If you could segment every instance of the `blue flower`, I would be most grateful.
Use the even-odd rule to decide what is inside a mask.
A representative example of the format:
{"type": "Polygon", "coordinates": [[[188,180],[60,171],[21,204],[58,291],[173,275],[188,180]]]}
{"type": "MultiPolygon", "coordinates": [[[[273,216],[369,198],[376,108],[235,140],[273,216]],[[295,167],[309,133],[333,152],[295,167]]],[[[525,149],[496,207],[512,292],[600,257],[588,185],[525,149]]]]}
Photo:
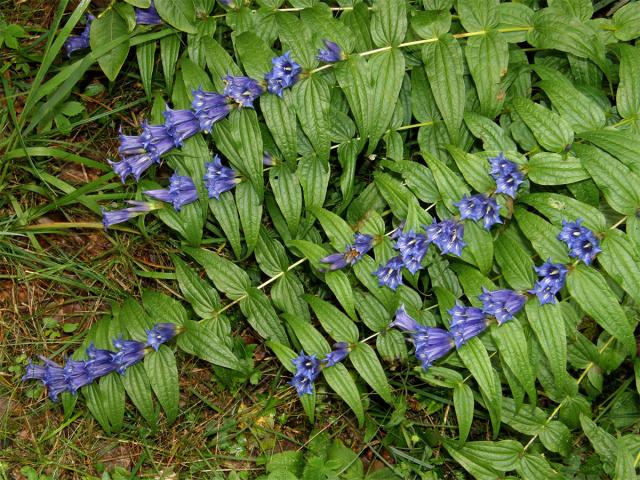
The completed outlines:
{"type": "Polygon", "coordinates": [[[468,219],[476,221],[483,220],[484,228],[488,230],[496,223],[502,223],[499,212],[499,206],[494,198],[483,194],[479,194],[468,196],[465,194],[461,201],[453,204],[459,208],[461,219],[468,219]]]}
{"type": "Polygon", "coordinates": [[[267,91],[282,97],[283,89],[292,87],[296,83],[298,75],[302,72],[302,67],[290,58],[290,52],[286,52],[283,56],[272,58],[272,70],[267,73],[264,77],[267,83],[267,91]]]}
{"type": "Polygon", "coordinates": [[[489,291],[483,287],[483,293],[478,298],[483,302],[483,312],[488,315],[494,316],[500,325],[511,319],[523,308],[526,298],[521,294],[512,290],[502,289],[504,290],[489,291]]]}
{"type": "Polygon", "coordinates": [[[338,342],[333,344],[334,350],[327,354],[322,361],[326,367],[330,367],[335,365],[343,360],[348,356],[349,352],[349,345],[345,342],[338,342]]]}
{"type": "Polygon", "coordinates": [[[30,359],[25,371],[25,373],[22,377],[22,381],[30,380],[31,379],[43,381],[45,376],[46,371],[44,366],[33,363],[31,359],[30,359]]]}
{"type": "Polygon", "coordinates": [[[348,265],[352,265],[359,261],[365,254],[373,248],[373,237],[366,234],[356,233],[354,239],[354,243],[346,246],[344,252],[335,253],[327,256],[321,259],[320,262],[328,265],[328,270],[332,271],[343,268],[348,265]]]}
{"type": "Polygon", "coordinates": [[[162,24],[163,22],[156,9],[153,0],[152,0],[149,8],[134,8],[135,12],[136,24],[141,25],[153,25],[162,24]]]}
{"type": "Polygon", "coordinates": [[[158,208],[157,204],[153,202],[131,201],[126,202],[134,206],[119,210],[107,211],[103,208],[102,211],[102,223],[106,231],[110,226],[128,221],[135,217],[158,208]]]}
{"type": "Polygon", "coordinates": [[[394,248],[399,251],[405,267],[413,274],[423,268],[421,263],[428,250],[429,242],[424,234],[415,233],[412,229],[407,232],[402,232],[397,238],[394,248]]]}
{"type": "Polygon", "coordinates": [[[346,57],[343,53],[339,45],[334,42],[325,39],[323,41],[325,48],[318,51],[317,59],[321,62],[329,63],[333,63],[338,62],[345,59],[346,57]]]}
{"type": "Polygon", "coordinates": [[[67,56],[70,57],[73,52],[78,50],[85,49],[90,47],[90,30],[92,21],[96,19],[93,15],[87,14],[85,17],[85,27],[83,31],[80,35],[72,35],[67,38],[63,46],[65,50],[67,56]]]}
{"type": "Polygon", "coordinates": [[[198,118],[194,112],[190,109],[178,110],[173,110],[167,107],[163,114],[165,118],[165,126],[169,135],[172,137],[175,147],[182,147],[184,140],[185,140],[200,132],[200,123],[198,118]]]}
{"type": "Polygon", "coordinates": [[[221,194],[234,188],[240,181],[235,170],[229,167],[223,166],[219,156],[215,154],[213,161],[205,164],[206,170],[204,176],[205,185],[208,191],[209,198],[215,198],[219,200],[221,194]]]}
{"type": "Polygon", "coordinates": [[[426,228],[427,240],[437,245],[443,254],[451,253],[457,256],[461,255],[463,249],[467,244],[463,242],[464,232],[464,225],[452,219],[446,219],[439,222],[435,221],[426,228]]]}
{"type": "Polygon", "coordinates": [[[491,165],[491,175],[496,182],[496,193],[503,193],[513,198],[515,198],[516,193],[519,186],[524,180],[524,176],[516,163],[509,160],[504,156],[504,153],[500,152],[498,156],[493,158],[489,158],[491,165]]]}
{"type": "Polygon", "coordinates": [[[268,152],[263,152],[263,166],[267,166],[268,167],[277,165],[272,155],[268,152]]]}
{"type": "Polygon", "coordinates": [[[93,379],[91,374],[87,366],[87,362],[68,359],[63,369],[63,372],[67,383],[68,391],[71,393],[76,394],[79,389],[84,386],[92,383],[93,379]]]}
{"type": "Polygon", "coordinates": [[[170,179],[170,184],[169,189],[148,190],[143,193],[148,196],[164,202],[171,203],[176,211],[179,211],[183,206],[194,202],[198,200],[198,193],[192,179],[188,176],[181,176],[176,173],[174,173],[170,179]]]}
{"type": "Polygon", "coordinates": [[[146,346],[150,346],[157,351],[161,345],[165,343],[174,337],[176,333],[176,325],[172,323],[156,323],[151,330],[146,330],[147,336],[147,341],[146,346]]]}
{"type": "Polygon", "coordinates": [[[599,245],[599,241],[593,232],[580,224],[583,220],[579,219],[574,222],[570,222],[563,220],[563,227],[561,232],[557,237],[566,243],[569,248],[569,255],[573,258],[577,258],[588,265],[593,261],[598,253],[602,251],[599,245]]]}
{"type": "Polygon", "coordinates": [[[224,95],[231,98],[242,107],[253,108],[253,103],[263,92],[262,86],[254,79],[244,76],[232,76],[228,75],[223,79],[225,83],[224,95]]]}
{"type": "Polygon", "coordinates": [[[213,124],[225,118],[230,112],[232,107],[227,96],[212,92],[206,92],[201,89],[197,89],[192,92],[194,98],[192,102],[192,107],[199,122],[201,131],[210,132],[213,124]]]}
{"type": "Polygon", "coordinates": [[[124,374],[127,368],[137,363],[143,359],[145,354],[145,344],[134,340],[123,340],[121,337],[113,341],[113,345],[117,349],[113,356],[113,361],[117,366],[116,371],[121,374],[124,374]]]}
{"type": "Polygon", "coordinates": [[[124,183],[128,175],[133,175],[136,181],[138,181],[142,174],[152,165],[156,162],[151,154],[145,152],[143,153],[137,154],[125,157],[121,162],[113,162],[109,159],[108,162],[116,174],[120,176],[122,182],[124,183]]]}
{"type": "Polygon", "coordinates": [[[447,354],[454,347],[454,339],[452,333],[443,329],[419,325],[412,338],[415,346],[415,353],[416,357],[421,363],[423,370],[427,371],[432,366],[434,362],[447,354]]]}
{"type": "Polygon", "coordinates": [[[552,263],[549,258],[541,267],[534,267],[539,279],[535,284],[533,289],[528,292],[536,295],[542,305],[556,302],[556,295],[563,287],[566,281],[567,269],[565,265],[552,263]]]}
{"type": "Polygon", "coordinates": [[[389,324],[389,327],[396,327],[404,331],[409,332],[413,332],[417,331],[420,326],[405,310],[404,303],[397,310],[395,316],[395,320],[389,324]]]}
{"type": "Polygon", "coordinates": [[[43,382],[47,389],[48,394],[51,400],[55,402],[57,401],[60,394],[69,390],[63,367],[60,366],[49,360],[45,360],[45,372],[43,382]]]}
{"type": "Polygon", "coordinates": [[[174,139],[173,138],[165,125],[150,125],[145,122],[143,125],[143,132],[141,136],[144,147],[155,163],[160,163],[160,157],[175,147],[174,139]]]}
{"type": "Polygon", "coordinates": [[[380,287],[381,286],[386,286],[395,291],[399,285],[403,284],[402,273],[402,268],[404,264],[401,256],[397,256],[390,259],[385,265],[380,267],[372,273],[378,277],[380,287]]]}
{"type": "Polygon", "coordinates": [[[457,305],[447,311],[452,317],[450,324],[450,330],[453,336],[457,348],[459,348],[469,340],[485,330],[487,326],[487,319],[481,308],[468,307],[457,305]]]}
{"type": "Polygon", "coordinates": [[[294,386],[300,398],[301,397],[306,394],[313,394],[313,380],[306,376],[302,374],[296,374],[289,383],[290,385],[294,386]]]}
{"type": "Polygon", "coordinates": [[[86,363],[88,373],[92,381],[116,370],[119,365],[115,362],[114,357],[115,353],[108,350],[96,348],[92,342],[87,349],[86,352],[88,359],[86,363]]]}
{"type": "Polygon", "coordinates": [[[128,157],[134,155],[142,154],[147,152],[145,145],[145,139],[140,135],[124,135],[120,129],[119,136],[120,144],[118,151],[122,159],[124,160],[128,157]]]}
{"type": "Polygon", "coordinates": [[[315,354],[311,355],[308,355],[301,351],[297,358],[292,359],[293,364],[297,370],[296,374],[305,376],[312,381],[317,377],[320,372],[320,360],[318,360],[315,354]]]}

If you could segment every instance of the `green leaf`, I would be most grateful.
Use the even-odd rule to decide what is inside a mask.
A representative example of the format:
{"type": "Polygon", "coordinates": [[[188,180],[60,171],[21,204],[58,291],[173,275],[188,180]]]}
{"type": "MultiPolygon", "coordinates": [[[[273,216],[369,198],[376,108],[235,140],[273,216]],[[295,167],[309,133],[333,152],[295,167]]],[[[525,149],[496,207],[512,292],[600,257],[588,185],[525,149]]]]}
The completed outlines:
{"type": "Polygon", "coordinates": [[[110,425],[112,433],[118,433],[123,427],[125,407],[125,392],[123,384],[121,380],[117,375],[112,374],[102,377],[99,381],[99,401],[102,405],[103,410],[110,425]]]}
{"type": "Polygon", "coordinates": [[[525,195],[519,198],[520,201],[531,206],[547,217],[551,222],[560,227],[563,220],[568,220],[572,221],[583,218],[585,226],[597,232],[605,231],[607,227],[606,220],[604,216],[598,209],[567,196],[553,193],[534,193],[525,195]]]}
{"type": "Polygon", "coordinates": [[[532,298],[527,303],[525,308],[529,324],[534,332],[543,351],[548,360],[550,368],[556,380],[556,385],[561,387],[566,380],[567,342],[565,324],[560,305],[556,303],[552,304],[541,305],[536,298],[532,298]]]}
{"type": "Polygon", "coordinates": [[[581,58],[589,58],[601,68],[606,68],[605,51],[603,42],[594,28],[577,18],[568,16],[554,9],[546,8],[537,11],[532,18],[532,28],[527,35],[527,41],[535,47],[540,48],[558,50],[569,53],[581,58]]]}
{"type": "Polygon", "coordinates": [[[523,453],[523,446],[518,442],[514,440],[503,440],[498,442],[484,441],[478,441],[468,442],[457,451],[462,452],[468,458],[479,464],[484,463],[499,471],[504,472],[514,470],[518,460],[523,453]]]}
{"type": "MultiPolygon", "coordinates": [[[[501,111],[504,101],[506,88],[502,83],[507,71],[509,57],[507,41],[503,35],[496,31],[490,31],[484,35],[470,37],[467,41],[465,52],[468,67],[475,84],[480,104],[480,113],[491,118],[495,117],[501,111]]],[[[464,3],[485,3],[495,6],[496,2],[492,0],[472,0],[464,3]]],[[[485,28],[478,28],[470,31],[481,30],[485,28]]],[[[479,12],[487,13],[486,9],[479,12]]],[[[459,8],[463,3],[459,2],[459,8]]]]}
{"type": "Polygon", "coordinates": [[[176,276],[181,291],[199,317],[204,318],[212,318],[222,306],[217,292],[211,285],[201,278],[184,262],[174,255],[171,257],[176,271],[176,276]]]}
{"type": "Polygon", "coordinates": [[[578,265],[567,275],[567,286],[571,295],[585,312],[590,316],[611,335],[616,338],[625,349],[629,355],[635,356],[636,346],[632,327],[624,311],[602,275],[592,268],[582,265],[578,265]]]}
{"type": "Polygon", "coordinates": [[[275,354],[278,359],[281,363],[290,373],[295,374],[296,370],[297,370],[292,361],[294,359],[298,356],[295,352],[288,347],[279,343],[276,341],[267,341],[266,344],[275,354]]]}
{"type": "Polygon", "coordinates": [[[528,178],[533,182],[542,185],[563,185],[577,182],[590,178],[589,174],[583,167],[580,159],[573,156],[554,153],[543,152],[534,155],[530,158],[526,168],[528,178]]]}
{"type": "Polygon", "coordinates": [[[524,454],[520,459],[516,469],[521,478],[524,478],[534,480],[559,480],[564,478],[559,472],[553,469],[542,455],[524,454]]]}
{"type": "Polygon", "coordinates": [[[234,44],[244,69],[248,76],[256,79],[261,80],[266,72],[270,71],[272,66],[271,59],[274,55],[266,42],[253,32],[244,32],[234,38],[234,44]]]}
{"type": "Polygon", "coordinates": [[[466,125],[475,137],[480,138],[483,142],[483,150],[493,150],[509,152],[513,151],[517,151],[516,145],[504,129],[488,118],[473,112],[465,112],[464,119],[466,125]]]}
{"type": "Polygon", "coordinates": [[[465,152],[465,151],[453,145],[447,145],[446,148],[453,158],[466,181],[478,192],[488,192],[495,189],[495,183],[489,174],[488,165],[486,160],[474,154],[465,152]]]}
{"type": "Polygon", "coordinates": [[[551,258],[553,262],[567,264],[569,260],[566,247],[557,237],[560,232],[560,228],[554,226],[540,217],[526,210],[522,207],[516,207],[514,214],[520,229],[529,240],[541,259],[551,258]]]}
{"type": "Polygon", "coordinates": [[[126,393],[148,423],[155,428],[157,421],[157,414],[153,404],[153,399],[149,380],[142,363],[127,368],[126,375],[121,377],[126,393]]]}
{"type": "Polygon", "coordinates": [[[530,401],[535,402],[536,398],[535,373],[530,360],[526,336],[522,327],[518,321],[511,321],[500,326],[491,329],[492,337],[496,344],[501,357],[504,361],[501,363],[508,367],[529,395],[530,401]]]}
{"type": "Polygon", "coordinates": [[[371,127],[372,105],[370,73],[369,65],[363,56],[351,56],[346,60],[335,65],[335,74],[341,89],[347,99],[350,108],[359,131],[360,137],[367,138],[371,127]]]}
{"type": "Polygon", "coordinates": [[[173,423],[179,412],[179,386],[178,373],[174,354],[169,347],[165,345],[161,345],[158,350],[149,353],[145,355],[144,366],[151,386],[159,402],[166,414],[168,423],[173,423]]]}
{"type": "Polygon", "coordinates": [[[620,80],[616,96],[618,113],[625,119],[637,119],[640,114],[640,86],[638,86],[637,80],[640,74],[640,48],[629,45],[621,45],[620,56],[620,80]]]}
{"type": "Polygon", "coordinates": [[[539,435],[540,440],[542,443],[548,450],[559,453],[564,456],[569,455],[571,448],[572,439],[570,431],[566,425],[558,421],[549,421],[542,430],[539,435]]]}
{"type": "Polygon", "coordinates": [[[213,198],[209,198],[208,203],[209,207],[213,215],[220,225],[226,238],[233,249],[234,255],[239,259],[242,255],[242,250],[240,230],[240,222],[234,196],[232,192],[225,192],[221,194],[219,199],[213,198]]]}
{"type": "Polygon", "coordinates": [[[605,115],[598,103],[575,88],[572,81],[555,69],[541,65],[537,65],[533,68],[543,80],[539,85],[544,91],[551,101],[553,105],[560,115],[570,126],[577,133],[589,130],[601,128],[605,125],[606,121],[605,115]]]}
{"type": "MultiPolygon", "coordinates": [[[[369,71],[376,73],[371,75],[372,86],[369,91],[372,97],[368,102],[370,123],[369,128],[369,142],[368,153],[373,152],[383,134],[387,131],[395,108],[404,77],[405,65],[404,56],[398,48],[373,55],[369,61],[369,71]]],[[[404,3],[404,0],[388,0],[394,3],[404,3]]]]}
{"type": "Polygon", "coordinates": [[[330,127],[329,122],[329,118],[330,92],[328,84],[324,78],[318,75],[313,75],[297,83],[293,89],[294,102],[297,115],[303,130],[309,139],[315,152],[326,166],[328,162],[331,144],[329,134],[330,127]]]}
{"type": "Polygon", "coordinates": [[[195,26],[196,20],[196,12],[193,0],[156,0],[155,6],[161,18],[169,24],[179,30],[185,32],[194,34],[198,31],[195,26]]]}
{"type": "Polygon", "coordinates": [[[291,234],[295,235],[301,218],[302,210],[302,193],[300,183],[296,174],[287,164],[271,168],[269,172],[269,181],[276,201],[288,225],[291,234]]]}
{"type": "Polygon", "coordinates": [[[213,364],[234,370],[242,370],[240,362],[230,349],[226,346],[224,341],[204,323],[188,320],[184,325],[185,330],[177,337],[177,342],[179,349],[213,364]]]}
{"type": "Polygon", "coordinates": [[[493,262],[493,252],[494,254],[493,242],[491,234],[478,223],[470,221],[464,222],[464,239],[466,246],[463,250],[462,255],[462,259],[476,266],[483,274],[487,275],[491,269],[493,262]]]}
{"type": "Polygon", "coordinates": [[[325,276],[325,281],[333,293],[340,304],[351,318],[355,320],[356,316],[355,312],[353,290],[349,279],[345,273],[339,270],[327,272],[325,276]]]}
{"type": "Polygon", "coordinates": [[[497,10],[499,21],[499,28],[504,29],[523,29],[510,32],[504,34],[509,43],[517,43],[526,41],[527,33],[525,29],[531,25],[534,12],[530,7],[522,3],[510,2],[502,2],[498,5],[497,10]]]}
{"type": "Polygon", "coordinates": [[[534,263],[531,257],[521,244],[505,234],[501,234],[496,239],[494,245],[496,261],[500,267],[503,276],[509,285],[516,290],[526,290],[531,288],[535,282],[534,263]]]}
{"type": "Polygon", "coordinates": [[[267,229],[263,227],[261,230],[255,253],[256,259],[262,271],[271,277],[274,277],[287,271],[290,263],[285,250],[281,243],[277,239],[273,238],[267,229]]]}
{"type": "Polygon", "coordinates": [[[582,163],[602,192],[607,202],[615,210],[626,215],[634,215],[640,205],[640,175],[633,172],[627,167],[601,150],[587,145],[577,145],[573,147],[581,159],[582,163]]]}
{"type": "Polygon", "coordinates": [[[155,53],[157,44],[154,40],[137,46],[136,53],[142,84],[148,99],[151,99],[152,91],[152,79],[155,62],[155,53]]]}
{"type": "Polygon", "coordinates": [[[330,174],[330,166],[325,164],[317,157],[313,155],[311,156],[302,158],[298,163],[298,168],[296,173],[303,190],[304,202],[308,211],[309,210],[322,207],[324,203],[328,186],[330,174]]]}
{"type": "Polygon", "coordinates": [[[354,235],[353,231],[343,219],[337,215],[327,210],[319,208],[312,208],[314,209],[309,209],[318,219],[324,231],[331,242],[332,246],[338,251],[342,251],[346,246],[352,244],[354,240],[354,235]]]}
{"type": "Polygon", "coordinates": [[[436,158],[426,153],[422,153],[430,168],[444,204],[451,213],[457,213],[457,208],[452,204],[458,202],[465,194],[469,194],[469,190],[461,178],[442,162],[436,158]]]}
{"type": "Polygon", "coordinates": [[[583,431],[591,443],[594,449],[598,454],[605,465],[612,471],[616,463],[617,445],[616,439],[610,434],[603,429],[599,427],[591,419],[584,415],[580,415],[580,422],[583,431]]]}
{"type": "Polygon", "coordinates": [[[345,315],[338,309],[329,303],[317,297],[310,295],[305,295],[305,299],[312,308],[322,326],[333,339],[338,342],[356,343],[358,340],[358,330],[355,324],[345,315]]]}
{"type": "Polygon", "coordinates": [[[359,342],[355,344],[349,354],[349,359],[359,374],[387,403],[392,404],[392,396],[391,389],[383,368],[374,350],[366,343],[359,342]]]}
{"type": "Polygon", "coordinates": [[[331,367],[325,368],[322,371],[325,379],[329,385],[336,393],[349,406],[356,416],[359,425],[362,426],[364,422],[364,411],[359,392],[356,385],[348,371],[342,364],[339,363],[331,367]]]}
{"type": "Polygon", "coordinates": [[[157,291],[145,290],[142,295],[143,306],[146,311],[148,316],[156,323],[174,323],[182,326],[189,317],[185,309],[180,302],[172,298],[167,295],[157,291]]]}
{"type": "Polygon", "coordinates": [[[247,250],[246,255],[249,255],[254,249],[258,240],[262,218],[262,205],[258,193],[252,184],[247,182],[243,182],[236,186],[235,194],[237,207],[244,234],[244,239],[246,243],[247,250]]]}
{"type": "Polygon", "coordinates": [[[461,49],[458,41],[449,34],[440,36],[438,42],[425,45],[422,54],[425,67],[435,101],[439,109],[451,139],[457,143],[463,118],[465,98],[465,89],[463,77],[464,69],[461,49]]]}
{"type": "Polygon", "coordinates": [[[120,318],[127,319],[125,324],[127,331],[131,338],[141,341],[146,341],[147,337],[146,330],[152,328],[154,323],[137,301],[131,297],[127,297],[125,301],[121,306],[119,314],[120,318]]]}
{"type": "Polygon", "coordinates": [[[615,467],[614,480],[623,480],[633,478],[636,474],[635,462],[631,452],[630,452],[628,447],[625,443],[623,438],[619,438],[617,441],[617,450],[615,467]]]}
{"type": "Polygon", "coordinates": [[[407,351],[406,342],[402,333],[396,330],[383,331],[376,339],[376,344],[377,350],[381,357],[387,361],[406,360],[408,356],[407,351]]]}
{"type": "Polygon", "coordinates": [[[240,301],[240,307],[248,322],[260,336],[267,340],[274,340],[285,345],[289,344],[286,333],[276,313],[267,296],[261,291],[253,287],[247,290],[247,296],[240,301]]]}
{"type": "Polygon", "coordinates": [[[474,398],[472,389],[466,384],[461,382],[455,386],[453,392],[453,402],[456,416],[458,423],[459,438],[460,444],[464,444],[470,431],[473,420],[474,412],[474,398]]]}
{"type": "Polygon", "coordinates": [[[457,351],[461,359],[476,381],[487,400],[486,407],[489,411],[494,434],[497,435],[500,427],[502,405],[502,395],[499,387],[496,383],[496,377],[486,349],[478,337],[474,337],[457,351]]]}
{"type": "Polygon", "coordinates": [[[166,88],[168,93],[171,93],[173,85],[174,76],[180,50],[180,36],[176,34],[164,37],[160,41],[160,52],[163,74],[166,88]]]}
{"type": "Polygon", "coordinates": [[[476,455],[468,456],[464,447],[460,447],[449,441],[444,441],[443,444],[451,457],[475,478],[481,480],[497,479],[501,476],[499,471],[495,469],[486,461],[476,455]]]}
{"type": "Polygon", "coordinates": [[[614,229],[607,232],[605,237],[601,244],[602,251],[597,258],[599,262],[610,277],[619,284],[636,303],[640,305],[640,256],[637,249],[625,234],[618,230],[614,229]]]}
{"type": "Polygon", "coordinates": [[[291,105],[291,94],[286,92],[282,99],[276,95],[268,94],[263,95],[260,100],[260,106],[264,116],[264,120],[278,147],[287,161],[292,162],[296,161],[297,151],[297,135],[298,131],[297,127],[295,110],[291,105]]]}
{"type": "MultiPolygon", "coordinates": [[[[90,34],[90,43],[93,51],[115,40],[129,35],[127,23],[114,9],[105,10],[105,13],[92,22],[90,34]]],[[[108,53],[98,57],[98,63],[105,74],[110,81],[114,81],[123,65],[129,52],[130,42],[127,40],[113,47],[108,53]]]]}
{"type": "Polygon", "coordinates": [[[557,152],[560,152],[573,143],[573,132],[570,126],[556,113],[526,98],[518,97],[513,100],[512,104],[518,114],[530,129],[538,142],[544,149],[557,152]]]}
{"type": "Polygon", "coordinates": [[[482,30],[490,30],[498,25],[498,16],[497,7],[500,1],[494,0],[459,0],[457,4],[457,9],[462,25],[467,32],[472,32],[482,30]]]}
{"type": "Polygon", "coordinates": [[[633,134],[627,130],[623,131],[604,129],[595,131],[581,133],[580,137],[587,140],[618,159],[636,174],[640,174],[640,159],[637,154],[640,149],[640,136],[633,134]]]}
{"type": "Polygon", "coordinates": [[[375,4],[371,18],[371,36],[373,41],[376,46],[381,47],[391,45],[397,45],[402,42],[405,36],[407,28],[407,9],[406,0],[378,0],[375,4]]]}
{"type": "Polygon", "coordinates": [[[331,349],[328,343],[319,331],[308,322],[294,315],[286,313],[282,315],[293,331],[306,353],[316,355],[320,358],[324,358],[325,355],[331,351],[331,349]]]}
{"type": "Polygon", "coordinates": [[[208,277],[213,281],[217,289],[222,291],[233,299],[239,298],[245,295],[247,291],[251,288],[251,283],[247,273],[238,266],[210,251],[188,247],[182,249],[204,267],[208,277]]]}
{"type": "Polygon", "coordinates": [[[386,201],[394,215],[399,219],[405,219],[408,212],[408,205],[413,197],[412,193],[395,178],[387,174],[379,172],[374,172],[374,181],[379,191],[386,201]]]}
{"type": "Polygon", "coordinates": [[[615,12],[612,18],[615,28],[614,34],[618,40],[626,41],[632,40],[640,36],[640,4],[634,2],[623,6],[615,12]]]}

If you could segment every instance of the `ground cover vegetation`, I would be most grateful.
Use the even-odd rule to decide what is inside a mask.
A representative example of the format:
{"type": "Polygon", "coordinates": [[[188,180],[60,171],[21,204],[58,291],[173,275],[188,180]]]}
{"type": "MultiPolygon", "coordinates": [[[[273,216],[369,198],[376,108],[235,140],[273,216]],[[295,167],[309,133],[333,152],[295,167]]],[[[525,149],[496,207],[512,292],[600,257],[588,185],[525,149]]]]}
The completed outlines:
{"type": "Polygon", "coordinates": [[[0,29],[2,56],[2,157],[0,166],[2,343],[0,473],[6,478],[165,478],[364,479],[415,478],[632,479],[640,458],[638,423],[639,365],[635,332],[640,315],[640,74],[640,4],[635,2],[447,0],[318,1],[314,0],[137,0],[60,2],[22,2],[3,7],[0,29]]]}

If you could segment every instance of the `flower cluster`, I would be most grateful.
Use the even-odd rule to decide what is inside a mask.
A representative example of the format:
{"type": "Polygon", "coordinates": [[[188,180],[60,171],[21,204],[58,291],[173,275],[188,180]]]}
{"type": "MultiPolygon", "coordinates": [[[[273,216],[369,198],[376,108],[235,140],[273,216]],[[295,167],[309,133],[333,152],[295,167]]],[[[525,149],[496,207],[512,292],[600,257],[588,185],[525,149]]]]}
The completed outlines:
{"type": "MultiPolygon", "coordinates": [[[[223,93],[205,91],[201,87],[193,91],[192,109],[174,110],[168,107],[163,113],[165,120],[164,125],[149,125],[145,123],[141,134],[133,136],[120,134],[119,162],[108,161],[112,168],[124,183],[130,174],[137,182],[144,172],[154,164],[159,164],[163,155],[182,146],[185,140],[201,132],[210,132],[214,124],[226,118],[234,108],[253,108],[253,104],[265,91],[282,96],[284,89],[292,87],[297,81],[302,70],[301,66],[289,57],[291,53],[287,52],[283,55],[272,59],[273,68],[265,76],[263,81],[258,81],[246,76],[225,76],[223,93]]],[[[173,174],[169,189],[153,190],[146,193],[156,199],[171,203],[176,210],[198,198],[194,183],[190,178],[173,174]]],[[[220,194],[233,188],[239,181],[236,171],[228,167],[223,167],[217,154],[213,161],[206,165],[207,171],[204,178],[209,197],[219,199],[220,194]]],[[[156,24],[162,22],[153,4],[147,9],[136,8],[136,18],[138,24],[156,24]]],[[[128,208],[113,212],[102,212],[108,216],[103,222],[107,226],[129,220],[135,212],[128,208]]]]}
{"type": "Polygon", "coordinates": [[[519,186],[524,182],[524,176],[516,163],[509,160],[504,156],[504,153],[500,152],[497,157],[489,158],[491,165],[491,175],[494,179],[496,183],[496,193],[502,193],[511,197],[514,199],[519,186]]]}
{"type": "Polygon", "coordinates": [[[440,328],[423,326],[416,322],[406,311],[403,305],[397,310],[394,321],[390,323],[388,327],[396,327],[411,334],[411,339],[415,347],[415,355],[425,371],[429,369],[435,361],[446,355],[453,347],[460,348],[472,338],[483,332],[494,317],[500,325],[513,318],[523,308],[526,298],[523,294],[510,290],[487,291],[485,288],[479,298],[483,304],[482,308],[457,305],[448,310],[451,319],[448,331],[440,328]]]}
{"type": "Polygon", "coordinates": [[[556,295],[563,287],[565,283],[568,270],[565,265],[553,263],[549,259],[542,265],[535,268],[536,273],[539,277],[535,284],[533,289],[528,292],[535,294],[542,305],[556,302],[556,295]]]}
{"type": "Polygon", "coordinates": [[[348,356],[349,351],[349,345],[345,342],[338,342],[333,345],[334,349],[321,360],[314,354],[308,355],[301,351],[297,358],[292,359],[292,363],[296,368],[296,372],[289,384],[295,388],[299,396],[313,393],[313,383],[323,367],[330,367],[335,365],[348,356]]]}
{"type": "Polygon", "coordinates": [[[70,359],[62,366],[46,358],[41,358],[44,365],[35,364],[30,361],[22,381],[32,379],[41,381],[46,386],[50,400],[57,401],[61,393],[66,392],[76,394],[79,389],[112,372],[116,371],[121,374],[125,373],[126,369],[142,360],[148,347],[158,350],[159,346],[168,341],[176,335],[176,326],[172,323],[158,323],[151,329],[146,331],[147,335],[147,342],[142,342],[118,338],[113,341],[114,350],[98,349],[91,343],[86,350],[87,359],[79,361],[70,359]]]}
{"type": "Polygon", "coordinates": [[[478,221],[482,220],[484,228],[488,230],[494,225],[502,222],[499,212],[499,207],[495,198],[482,194],[478,194],[470,196],[464,195],[461,201],[453,204],[459,208],[461,219],[469,219],[474,221],[478,221]]]}
{"type": "Polygon", "coordinates": [[[93,15],[87,14],[85,17],[85,25],[84,29],[80,35],[72,35],[68,37],[63,46],[68,57],[75,51],[84,49],[89,48],[90,44],[90,34],[91,24],[95,18],[93,15]]]}
{"type": "Polygon", "coordinates": [[[561,240],[569,247],[569,255],[574,258],[581,260],[588,265],[593,261],[598,253],[602,251],[599,245],[599,241],[593,232],[587,228],[581,225],[583,219],[579,219],[574,222],[570,222],[563,220],[561,233],[557,237],[561,240]]]}

